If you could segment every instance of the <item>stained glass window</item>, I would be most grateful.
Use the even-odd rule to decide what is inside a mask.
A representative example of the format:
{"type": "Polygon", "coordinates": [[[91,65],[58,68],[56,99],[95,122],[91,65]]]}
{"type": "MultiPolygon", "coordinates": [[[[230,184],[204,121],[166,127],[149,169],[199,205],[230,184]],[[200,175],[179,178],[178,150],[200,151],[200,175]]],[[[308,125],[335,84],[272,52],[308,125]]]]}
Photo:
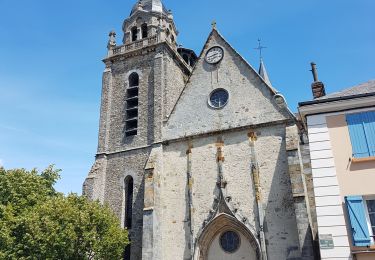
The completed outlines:
{"type": "Polygon", "coordinates": [[[224,233],[223,233],[220,238],[220,244],[223,250],[228,253],[234,253],[239,248],[240,244],[240,238],[238,234],[236,232],[232,231],[228,231],[224,233]]]}
{"type": "Polygon", "coordinates": [[[209,101],[211,106],[215,108],[220,108],[224,107],[227,103],[229,98],[229,93],[224,89],[216,89],[218,90],[214,90],[210,95],[210,97],[209,101]]]}

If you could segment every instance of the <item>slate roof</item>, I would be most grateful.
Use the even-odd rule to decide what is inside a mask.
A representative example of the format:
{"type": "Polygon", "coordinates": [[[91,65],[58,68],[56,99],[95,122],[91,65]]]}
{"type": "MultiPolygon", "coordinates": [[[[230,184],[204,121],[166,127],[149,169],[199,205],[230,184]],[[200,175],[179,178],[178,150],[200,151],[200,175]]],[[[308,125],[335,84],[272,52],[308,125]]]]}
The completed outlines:
{"type": "Polygon", "coordinates": [[[299,106],[311,105],[312,104],[324,103],[334,101],[342,100],[361,97],[367,96],[371,96],[375,95],[375,79],[374,79],[349,88],[347,88],[341,91],[332,93],[319,98],[315,99],[311,101],[299,102],[299,106]]]}
{"type": "Polygon", "coordinates": [[[346,89],[345,89],[341,91],[332,93],[317,99],[315,100],[322,100],[334,98],[348,97],[350,96],[361,95],[366,94],[375,93],[375,79],[346,89]]]}

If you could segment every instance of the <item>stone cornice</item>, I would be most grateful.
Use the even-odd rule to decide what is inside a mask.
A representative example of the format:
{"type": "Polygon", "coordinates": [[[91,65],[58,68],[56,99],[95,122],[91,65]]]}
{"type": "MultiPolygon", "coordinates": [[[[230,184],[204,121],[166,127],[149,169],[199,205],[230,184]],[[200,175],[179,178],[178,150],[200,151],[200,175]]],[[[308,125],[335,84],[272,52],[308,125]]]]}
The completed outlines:
{"type": "MultiPolygon", "coordinates": [[[[108,56],[102,60],[106,64],[120,60],[132,57],[144,55],[146,51],[147,52],[155,52],[158,47],[162,46],[166,47],[167,51],[171,54],[176,62],[184,72],[188,75],[190,75],[193,69],[188,65],[186,63],[183,59],[171,45],[166,41],[156,41],[149,45],[138,48],[135,47],[131,48],[126,48],[130,44],[119,45],[121,46],[116,46],[108,56]]],[[[136,47],[136,44],[142,41],[138,41],[133,43],[136,47]]],[[[151,37],[145,40],[151,39],[151,37]]]]}

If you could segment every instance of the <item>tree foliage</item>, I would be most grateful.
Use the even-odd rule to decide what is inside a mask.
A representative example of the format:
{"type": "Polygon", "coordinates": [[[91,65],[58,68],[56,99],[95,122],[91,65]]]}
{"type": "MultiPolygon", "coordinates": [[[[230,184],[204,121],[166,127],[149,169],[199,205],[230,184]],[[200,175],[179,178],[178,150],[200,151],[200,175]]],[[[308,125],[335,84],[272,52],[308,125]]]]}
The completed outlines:
{"type": "Polygon", "coordinates": [[[59,178],[59,172],[51,166],[39,174],[36,170],[28,171],[24,169],[8,170],[0,169],[0,259],[72,259],[116,259],[120,259],[124,248],[129,243],[126,229],[122,229],[117,218],[108,207],[101,205],[97,202],[92,202],[83,197],[72,194],[66,197],[56,192],[53,186],[59,178]]]}

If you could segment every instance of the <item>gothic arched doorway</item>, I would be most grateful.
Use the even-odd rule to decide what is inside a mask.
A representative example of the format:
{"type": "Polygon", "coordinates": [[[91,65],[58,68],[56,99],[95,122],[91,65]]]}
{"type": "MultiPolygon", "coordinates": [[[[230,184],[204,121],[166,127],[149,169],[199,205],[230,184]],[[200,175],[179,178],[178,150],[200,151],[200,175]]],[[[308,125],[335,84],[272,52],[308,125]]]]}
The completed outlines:
{"type": "Polygon", "coordinates": [[[195,257],[196,260],[260,260],[260,255],[259,244],[252,232],[243,224],[234,217],[227,214],[223,213],[212,220],[206,227],[201,234],[198,242],[198,246],[195,257]]]}

